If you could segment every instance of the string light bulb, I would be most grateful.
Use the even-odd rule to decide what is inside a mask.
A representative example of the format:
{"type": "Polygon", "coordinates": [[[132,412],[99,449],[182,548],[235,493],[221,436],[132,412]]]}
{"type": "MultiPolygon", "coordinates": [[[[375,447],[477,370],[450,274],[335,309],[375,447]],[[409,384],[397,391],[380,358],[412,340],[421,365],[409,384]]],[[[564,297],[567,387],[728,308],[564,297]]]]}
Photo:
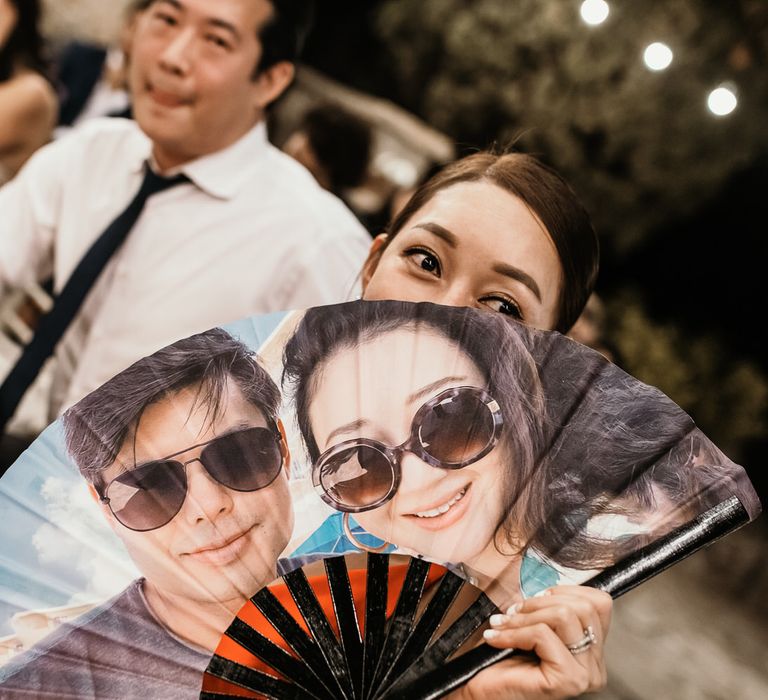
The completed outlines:
{"type": "Polygon", "coordinates": [[[608,17],[610,10],[608,3],[604,0],[584,0],[581,5],[580,10],[580,14],[583,21],[588,25],[595,26],[603,23],[608,17]]]}
{"type": "Polygon", "coordinates": [[[734,90],[726,85],[721,85],[710,92],[707,99],[707,105],[710,112],[716,116],[726,116],[732,113],[736,108],[738,104],[738,99],[734,90]]]}
{"type": "Polygon", "coordinates": [[[655,42],[648,45],[645,50],[643,56],[644,63],[649,70],[656,71],[663,71],[671,65],[674,55],[669,46],[661,42],[655,42]]]}

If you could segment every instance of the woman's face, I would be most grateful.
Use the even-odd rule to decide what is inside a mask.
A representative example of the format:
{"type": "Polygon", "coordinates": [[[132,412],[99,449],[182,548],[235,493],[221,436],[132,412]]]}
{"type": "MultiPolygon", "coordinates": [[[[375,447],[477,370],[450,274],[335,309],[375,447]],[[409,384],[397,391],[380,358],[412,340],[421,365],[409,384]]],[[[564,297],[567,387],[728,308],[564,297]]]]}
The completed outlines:
{"type": "Polygon", "coordinates": [[[4,46],[12,33],[18,20],[18,12],[14,3],[9,0],[0,0],[0,49],[4,46]]]}
{"type": "MultiPolygon", "coordinates": [[[[309,413],[312,429],[321,453],[346,440],[366,437],[394,448],[409,439],[414,414],[428,401],[450,387],[469,386],[485,389],[486,382],[478,367],[454,343],[434,333],[406,328],[388,332],[355,348],[345,348],[335,353],[318,368],[309,413]]],[[[393,499],[375,509],[355,514],[354,518],[369,532],[393,544],[444,562],[469,562],[490,545],[503,515],[502,492],[503,448],[499,444],[484,457],[460,469],[449,470],[431,466],[411,452],[405,452],[400,461],[401,483],[393,499]]]]}
{"type": "Polygon", "coordinates": [[[536,328],[549,329],[555,328],[562,273],[557,251],[545,227],[523,201],[495,184],[482,181],[460,183],[440,191],[404,225],[378,259],[378,252],[385,238],[376,238],[364,274],[364,298],[374,300],[392,299],[417,302],[426,301],[452,306],[478,307],[509,314],[536,328]]]}

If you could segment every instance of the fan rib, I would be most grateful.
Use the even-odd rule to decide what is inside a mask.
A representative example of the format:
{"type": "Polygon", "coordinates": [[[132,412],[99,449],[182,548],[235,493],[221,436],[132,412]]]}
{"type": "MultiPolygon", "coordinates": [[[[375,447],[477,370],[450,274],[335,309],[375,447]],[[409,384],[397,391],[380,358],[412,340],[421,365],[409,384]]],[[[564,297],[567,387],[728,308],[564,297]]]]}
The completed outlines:
{"type": "Polygon", "coordinates": [[[332,602],[338,625],[342,647],[346,659],[348,672],[352,682],[354,698],[358,700],[362,700],[363,662],[363,647],[354,600],[353,593],[349,579],[346,561],[342,556],[324,560],[324,563],[332,602]]]}
{"type": "Polygon", "coordinates": [[[382,700],[392,700],[396,698],[411,697],[410,689],[405,690],[420,677],[440,667],[488,618],[497,609],[495,604],[482,592],[478,598],[434,643],[430,645],[390,687],[381,696],[382,700]]]}
{"type": "Polygon", "coordinates": [[[447,613],[463,587],[465,582],[462,578],[451,572],[447,572],[441,579],[434,594],[399,654],[385,676],[381,679],[381,686],[385,687],[391,679],[396,679],[421,655],[433,636],[444,620],[447,613]]]}
{"type": "Polygon", "coordinates": [[[239,686],[247,690],[255,691],[272,700],[318,700],[318,696],[311,694],[291,683],[283,681],[263,672],[252,669],[214,654],[206,670],[208,674],[239,686]]]}
{"type": "Polygon", "coordinates": [[[336,682],[341,697],[351,700],[355,700],[351,680],[344,655],[334,632],[303,570],[297,569],[285,575],[283,579],[321,652],[336,682]]]}
{"type": "Polygon", "coordinates": [[[388,591],[389,563],[389,555],[369,553],[367,558],[366,601],[364,629],[365,639],[364,649],[363,698],[371,698],[375,689],[373,684],[376,668],[384,641],[386,626],[386,615],[388,591]]]}
{"type": "Polygon", "coordinates": [[[247,651],[256,656],[285,678],[308,692],[318,695],[320,685],[325,692],[322,696],[327,700],[334,700],[334,695],[311,670],[309,666],[296,658],[272,642],[242,620],[236,617],[226,632],[227,636],[231,638],[247,651]]]}
{"type": "Polygon", "coordinates": [[[321,679],[324,686],[338,693],[338,683],[328,667],[327,663],[318,645],[312,640],[291,615],[268,589],[264,588],[252,597],[251,601],[278,632],[295,653],[305,662],[316,676],[321,679]]]}
{"type": "Polygon", "coordinates": [[[381,687],[381,682],[400,653],[412,630],[418,606],[422,598],[423,591],[429,570],[430,564],[422,559],[414,558],[410,562],[406,576],[398,598],[396,606],[387,626],[387,634],[374,677],[373,686],[377,689],[381,687]]]}

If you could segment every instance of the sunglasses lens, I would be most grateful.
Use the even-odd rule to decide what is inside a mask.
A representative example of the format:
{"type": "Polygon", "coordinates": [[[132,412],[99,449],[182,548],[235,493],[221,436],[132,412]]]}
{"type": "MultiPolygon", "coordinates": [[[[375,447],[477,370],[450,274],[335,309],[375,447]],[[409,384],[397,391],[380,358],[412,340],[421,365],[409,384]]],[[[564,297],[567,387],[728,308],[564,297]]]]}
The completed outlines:
{"type": "Polygon", "coordinates": [[[385,498],[392,488],[394,475],[392,466],[385,454],[373,447],[365,445],[357,445],[332,455],[321,463],[319,470],[320,484],[327,495],[342,509],[356,510],[379,503],[385,498]]]}
{"type": "Polygon", "coordinates": [[[201,460],[208,473],[221,484],[236,491],[255,491],[270,485],[280,473],[283,461],[276,433],[266,428],[258,427],[243,430],[223,436],[206,446],[201,454],[201,460]]]}
{"type": "Polygon", "coordinates": [[[435,459],[447,466],[463,466],[477,459],[489,446],[494,438],[495,428],[493,414],[479,394],[466,391],[453,394],[431,407],[421,418],[419,430],[419,438],[424,450],[435,459]]]}
{"type": "Polygon", "coordinates": [[[184,501],[187,489],[186,478],[183,465],[175,461],[154,461],[125,472],[114,479],[110,484],[107,490],[110,508],[119,522],[131,529],[141,531],[156,529],[168,523],[179,511],[184,501]]]}

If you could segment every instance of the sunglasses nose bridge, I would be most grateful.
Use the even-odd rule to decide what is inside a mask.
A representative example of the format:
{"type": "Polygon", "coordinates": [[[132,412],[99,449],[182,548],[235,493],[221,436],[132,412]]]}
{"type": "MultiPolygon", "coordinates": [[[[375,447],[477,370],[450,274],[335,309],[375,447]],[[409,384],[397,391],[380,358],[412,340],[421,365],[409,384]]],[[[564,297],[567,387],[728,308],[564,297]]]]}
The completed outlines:
{"type": "Polygon", "coordinates": [[[402,473],[402,461],[406,454],[411,454],[420,461],[430,466],[435,466],[421,444],[416,435],[412,435],[404,443],[389,450],[390,454],[390,458],[393,464],[396,474],[402,473]]]}
{"type": "Polygon", "coordinates": [[[184,475],[187,481],[187,490],[189,490],[189,474],[188,465],[198,462],[203,471],[208,479],[210,479],[217,484],[221,484],[218,480],[209,470],[207,466],[200,456],[181,462],[184,471],[184,475]]]}

